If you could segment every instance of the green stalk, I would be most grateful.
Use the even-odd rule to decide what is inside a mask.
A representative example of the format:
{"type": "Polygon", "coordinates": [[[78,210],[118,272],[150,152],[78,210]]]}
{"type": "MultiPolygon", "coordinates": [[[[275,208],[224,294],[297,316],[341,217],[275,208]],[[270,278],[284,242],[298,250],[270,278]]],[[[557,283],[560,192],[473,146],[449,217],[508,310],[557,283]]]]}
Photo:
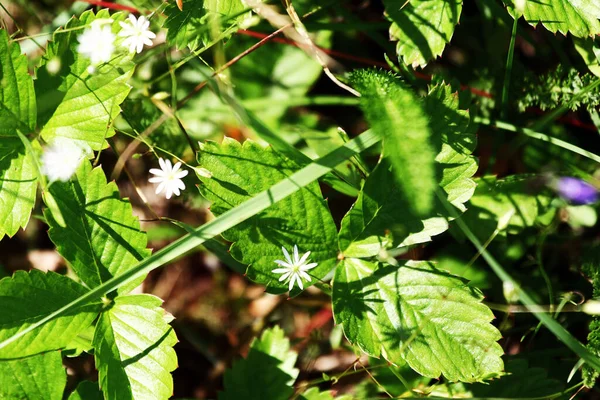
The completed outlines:
{"type": "Polygon", "coordinates": [[[539,307],[534,300],[512,277],[495,259],[483,246],[467,225],[460,217],[452,205],[448,203],[443,194],[437,189],[436,194],[450,213],[455,219],[458,226],[479,252],[497,276],[504,282],[509,282],[516,288],[518,288],[519,300],[536,318],[562,342],[576,354],[597,371],[600,371],[600,358],[591,353],[587,348],[574,337],[548,313],[540,312],[539,307]]]}
{"type": "Polygon", "coordinates": [[[506,118],[507,111],[508,107],[508,98],[510,86],[510,82],[513,64],[515,43],[518,23],[518,18],[515,18],[514,20],[509,48],[507,58],[504,81],[503,86],[501,102],[501,117],[502,119],[506,118]]]}
{"type": "MultiPolygon", "coordinates": [[[[509,123],[501,121],[495,121],[485,118],[475,117],[473,122],[491,126],[508,131],[519,133],[529,137],[544,141],[578,154],[597,162],[600,163],[600,156],[567,142],[536,131],[532,129],[518,127],[509,123]]],[[[596,81],[600,83],[600,80],[596,81]]]]}
{"type": "Polygon", "coordinates": [[[336,166],[347,159],[356,155],[380,141],[380,137],[372,131],[366,131],[358,137],[348,142],[325,156],[314,161],[290,176],[220,216],[189,233],[140,262],[131,269],[110,279],[77,299],[46,316],[30,326],[0,343],[0,349],[6,346],[53,319],[72,312],[78,308],[92,301],[97,300],[120,287],[133,281],[153,270],[173,261],[183,255],[196,248],[215,236],[258,214],[272,205],[292,194],[328,173],[336,166]]]}

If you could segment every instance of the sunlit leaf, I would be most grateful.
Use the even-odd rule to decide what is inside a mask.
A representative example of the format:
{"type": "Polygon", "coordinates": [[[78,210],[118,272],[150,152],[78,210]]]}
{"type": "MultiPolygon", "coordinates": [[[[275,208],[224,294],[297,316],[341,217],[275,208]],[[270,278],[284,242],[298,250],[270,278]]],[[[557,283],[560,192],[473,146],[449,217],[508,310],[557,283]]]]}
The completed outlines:
{"type": "MultiPolygon", "coordinates": [[[[270,272],[277,267],[275,260],[283,259],[282,246],[290,250],[296,244],[301,253],[311,251],[310,260],[320,264],[309,272],[315,277],[311,282],[305,282],[306,286],[325,276],[334,266],[337,255],[336,246],[336,227],[326,202],[323,198],[318,184],[314,182],[254,217],[222,234],[226,239],[234,242],[230,250],[231,256],[248,266],[247,275],[252,280],[283,291],[287,291],[287,283],[277,281],[281,275],[270,272]]],[[[222,214],[295,172],[299,167],[293,162],[286,159],[270,147],[264,148],[252,141],[246,141],[243,145],[227,137],[221,145],[210,142],[204,144],[198,156],[199,165],[212,173],[212,178],[203,178],[200,188],[202,195],[212,202],[211,211],[216,215],[222,214]]]]}
{"type": "Polygon", "coordinates": [[[451,381],[477,382],[498,374],[503,370],[502,349],[498,343],[501,334],[490,322],[494,317],[489,308],[481,303],[483,296],[479,290],[467,286],[465,281],[438,269],[429,263],[409,261],[398,266],[394,266],[350,258],[342,261],[336,270],[333,286],[333,309],[336,323],[343,325],[344,332],[349,341],[368,354],[377,357],[382,356],[393,363],[407,362],[416,372],[427,377],[438,378],[442,375],[451,381]]]}
{"type": "MultiPolygon", "coordinates": [[[[33,270],[28,273],[23,271],[16,271],[13,276],[0,280],[0,342],[1,342],[86,293],[87,289],[71,279],[53,272],[43,273],[37,270],[33,270]]],[[[23,357],[47,351],[65,348],[77,335],[88,327],[96,317],[100,307],[98,303],[92,303],[50,321],[40,328],[35,329],[24,336],[0,349],[0,359],[23,357]]]]}
{"type": "Polygon", "coordinates": [[[23,399],[50,400],[61,400],[63,397],[63,392],[66,385],[67,377],[66,371],[62,364],[62,360],[60,352],[56,351],[45,353],[23,358],[7,361],[0,360],[0,399],[12,400],[23,399]]]}
{"type": "Polygon", "coordinates": [[[96,366],[99,372],[99,383],[106,399],[133,400],[162,400],[171,397],[173,390],[173,382],[171,373],[177,366],[177,357],[173,347],[178,342],[175,333],[169,325],[172,317],[161,308],[162,300],[153,296],[144,294],[119,296],[114,301],[113,306],[102,313],[96,327],[94,343],[96,366]]]}
{"type": "MultiPolygon", "coordinates": [[[[129,269],[151,253],[146,247],[147,241],[145,233],[141,232],[138,218],[134,216],[131,205],[127,199],[122,199],[114,181],[108,184],[102,168],[92,168],[90,161],[84,161],[70,182],[56,182],[51,185],[50,189],[66,222],[66,227],[60,226],[49,212],[44,212],[50,227],[49,234],[50,238],[56,245],[58,251],[68,262],[83,282],[90,287],[95,287],[116,275],[129,269]]],[[[137,281],[122,289],[122,292],[135,287],[141,281],[137,281]]]]}
{"type": "Polygon", "coordinates": [[[384,0],[387,16],[392,22],[390,33],[391,39],[397,41],[397,53],[404,63],[413,67],[424,66],[430,61],[441,55],[447,43],[449,43],[453,35],[455,27],[459,21],[462,9],[462,0],[384,0]]]}
{"type": "Polygon", "coordinates": [[[97,19],[112,19],[112,32],[116,33],[120,30],[119,21],[125,20],[126,14],[122,13],[109,14],[107,10],[100,10],[97,15],[90,11],[85,12],[78,18],[71,19],[65,26],[68,32],[56,34],[48,46],[43,65],[37,71],[37,78],[35,82],[35,89],[38,101],[38,125],[41,129],[41,136],[47,143],[56,137],[69,138],[86,144],[96,151],[108,146],[105,139],[114,135],[113,123],[120,111],[120,105],[129,93],[130,87],[127,83],[133,72],[134,64],[129,53],[118,45],[112,59],[107,63],[96,66],[94,71],[90,71],[91,64],[89,59],[77,52],[78,43],[77,38],[83,31],[83,27],[87,26],[97,19]]]}

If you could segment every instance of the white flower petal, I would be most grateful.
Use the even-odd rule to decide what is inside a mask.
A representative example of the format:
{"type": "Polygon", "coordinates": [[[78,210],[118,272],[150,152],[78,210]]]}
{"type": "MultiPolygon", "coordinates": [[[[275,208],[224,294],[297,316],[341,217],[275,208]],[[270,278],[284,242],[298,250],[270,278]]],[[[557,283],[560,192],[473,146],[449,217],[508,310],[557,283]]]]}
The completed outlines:
{"type": "Polygon", "coordinates": [[[291,258],[290,255],[285,247],[282,247],[282,250],[285,257],[289,264],[294,264],[294,263],[291,258]]]}
{"type": "Polygon", "coordinates": [[[279,278],[279,282],[281,282],[287,279],[292,273],[293,272],[289,271],[283,275],[279,278]]]}
{"type": "Polygon", "coordinates": [[[174,177],[180,179],[188,175],[189,170],[184,170],[180,171],[175,174],[174,173],[174,177]]]}
{"type": "Polygon", "coordinates": [[[304,289],[302,281],[299,275],[295,275],[296,278],[298,283],[299,288],[302,290],[304,289]]]}
{"type": "Polygon", "coordinates": [[[302,256],[298,262],[298,264],[304,264],[307,259],[311,253],[309,250],[308,252],[307,252],[302,256]]]}
{"type": "Polygon", "coordinates": [[[166,185],[166,182],[161,182],[157,188],[155,192],[155,194],[158,194],[162,192],[166,185]]]}
{"type": "Polygon", "coordinates": [[[284,267],[291,268],[292,266],[292,265],[284,261],[280,260],[275,260],[274,262],[281,266],[286,266],[284,267]]]}
{"type": "Polygon", "coordinates": [[[290,292],[293,288],[295,279],[296,279],[296,275],[294,274],[293,274],[289,282],[289,290],[290,292]]]}
{"type": "Polygon", "coordinates": [[[288,268],[276,268],[271,271],[272,273],[276,273],[280,274],[290,272],[290,269],[288,268]]]}
{"type": "Polygon", "coordinates": [[[316,267],[319,264],[317,263],[309,263],[311,264],[303,265],[299,267],[301,271],[306,271],[316,267]]]}
{"type": "Polygon", "coordinates": [[[166,172],[166,164],[164,159],[163,158],[159,158],[159,163],[161,170],[164,170],[162,171],[166,172]]]}
{"type": "Polygon", "coordinates": [[[152,177],[147,180],[151,183],[159,183],[164,181],[164,178],[162,177],[152,177]]]}
{"type": "Polygon", "coordinates": [[[295,264],[299,264],[298,249],[297,245],[294,245],[293,251],[294,261],[295,264]]]}
{"type": "Polygon", "coordinates": [[[299,271],[299,275],[304,279],[310,282],[311,281],[311,277],[305,272],[303,271],[299,271]]]}
{"type": "Polygon", "coordinates": [[[162,177],[166,175],[165,172],[160,169],[152,168],[148,171],[151,173],[155,175],[160,176],[162,177]]]}

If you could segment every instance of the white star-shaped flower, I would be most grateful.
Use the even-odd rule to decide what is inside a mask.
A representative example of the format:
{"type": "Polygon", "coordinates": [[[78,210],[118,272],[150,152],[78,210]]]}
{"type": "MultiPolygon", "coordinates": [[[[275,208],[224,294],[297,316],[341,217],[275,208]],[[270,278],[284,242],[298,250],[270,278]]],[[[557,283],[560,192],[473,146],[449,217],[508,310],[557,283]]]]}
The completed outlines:
{"type": "Polygon", "coordinates": [[[164,190],[165,190],[165,197],[169,200],[173,194],[180,196],[180,190],[185,190],[185,183],[180,179],[188,175],[188,170],[179,170],[181,166],[181,162],[177,162],[174,166],[171,162],[172,161],[159,158],[160,169],[151,168],[149,172],[157,176],[149,178],[149,183],[159,183],[155,193],[158,194],[164,190]]]}
{"type": "Polygon", "coordinates": [[[82,54],[90,59],[92,65],[97,65],[101,63],[110,61],[114,50],[115,35],[112,33],[112,29],[110,25],[103,25],[99,23],[92,23],[90,27],[85,29],[83,33],[78,38],[79,44],[77,48],[78,53],[82,54]]]}
{"type": "Polygon", "coordinates": [[[310,251],[303,254],[300,258],[297,245],[294,245],[293,252],[293,260],[292,258],[287,250],[283,246],[282,249],[283,253],[287,261],[278,260],[274,260],[281,268],[272,269],[272,273],[283,274],[279,279],[280,282],[285,280],[289,280],[289,290],[291,291],[296,281],[300,289],[303,290],[302,278],[310,282],[312,278],[306,272],[306,271],[316,267],[318,263],[307,263],[310,251]]]}
{"type": "Polygon", "coordinates": [[[129,14],[129,21],[125,22],[119,22],[122,29],[119,33],[119,37],[125,37],[125,39],[122,43],[122,46],[129,48],[129,52],[133,53],[135,52],[140,53],[145,45],[152,46],[153,43],[151,39],[155,39],[156,34],[149,30],[150,21],[149,21],[143,16],[136,18],[133,14],[129,14]]]}
{"type": "Polygon", "coordinates": [[[76,171],[81,163],[92,151],[89,147],[69,139],[63,138],[58,138],[53,141],[45,148],[41,157],[41,170],[43,174],[47,176],[50,182],[59,181],[67,182],[76,171]]]}

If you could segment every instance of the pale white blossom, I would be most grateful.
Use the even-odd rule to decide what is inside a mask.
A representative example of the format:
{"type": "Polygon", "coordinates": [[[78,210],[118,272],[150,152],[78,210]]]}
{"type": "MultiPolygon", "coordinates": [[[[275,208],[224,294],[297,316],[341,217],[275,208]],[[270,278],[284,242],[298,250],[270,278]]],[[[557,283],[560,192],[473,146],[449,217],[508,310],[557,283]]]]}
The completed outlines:
{"type": "Polygon", "coordinates": [[[91,148],[85,144],[66,138],[56,138],[45,147],[41,157],[41,172],[48,177],[50,182],[59,181],[66,182],[71,178],[81,164],[82,161],[89,156],[92,152],[91,148]]]}
{"type": "Polygon", "coordinates": [[[78,38],[79,44],[77,48],[78,53],[90,59],[92,65],[97,65],[101,63],[108,62],[112,57],[114,50],[114,43],[116,36],[112,33],[112,29],[110,25],[98,23],[92,23],[90,27],[86,28],[82,34],[78,38]]]}
{"type": "Polygon", "coordinates": [[[296,281],[300,289],[303,290],[302,278],[310,282],[312,277],[305,272],[316,267],[318,263],[308,263],[308,258],[311,253],[310,251],[305,253],[300,258],[297,245],[294,245],[293,252],[293,259],[287,250],[283,246],[282,249],[286,261],[279,260],[275,260],[275,263],[282,267],[274,269],[271,272],[279,274],[283,274],[279,279],[280,282],[285,281],[289,282],[289,290],[291,291],[296,281]]]}
{"type": "Polygon", "coordinates": [[[172,161],[159,158],[160,169],[153,168],[149,171],[156,176],[150,178],[148,182],[155,183],[159,183],[156,189],[156,194],[161,193],[164,189],[166,198],[170,199],[174,193],[176,196],[180,196],[180,190],[185,190],[185,183],[180,179],[188,175],[188,170],[180,170],[181,162],[177,162],[174,166],[171,162],[172,161]]]}
{"type": "Polygon", "coordinates": [[[129,15],[129,20],[125,22],[119,22],[122,29],[119,33],[119,37],[124,37],[122,44],[123,47],[127,47],[131,53],[135,52],[140,53],[145,45],[152,46],[153,43],[151,39],[155,39],[156,34],[149,30],[150,21],[149,21],[143,16],[137,18],[132,14],[129,15]]]}

